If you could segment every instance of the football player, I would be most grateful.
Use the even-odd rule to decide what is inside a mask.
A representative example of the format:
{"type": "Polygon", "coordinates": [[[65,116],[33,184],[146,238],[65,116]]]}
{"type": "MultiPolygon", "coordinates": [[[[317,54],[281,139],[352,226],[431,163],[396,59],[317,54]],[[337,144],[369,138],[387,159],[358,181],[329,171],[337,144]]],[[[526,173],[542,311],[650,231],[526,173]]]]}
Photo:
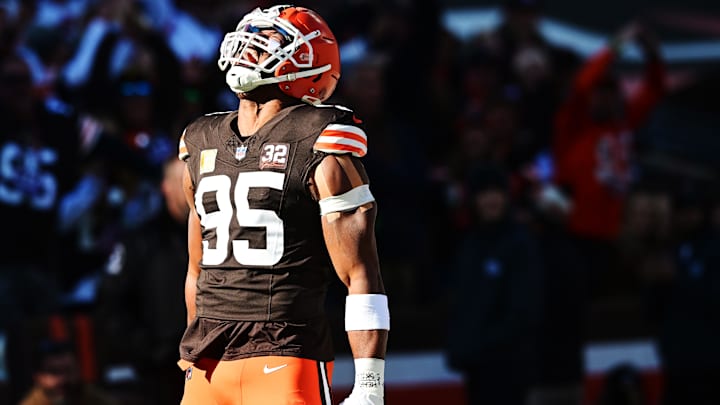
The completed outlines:
{"type": "Polygon", "coordinates": [[[376,206],[361,159],[367,152],[367,139],[360,120],[348,108],[320,104],[332,95],[341,73],[337,40],[322,17],[307,8],[283,5],[251,11],[239,22],[235,31],[226,34],[220,48],[219,67],[226,72],[226,82],[239,98],[238,110],[202,116],[187,126],[180,141],[179,157],[187,162],[183,184],[189,207],[189,262],[185,289],[188,325],[180,345],[180,364],[186,379],[183,404],[331,404],[330,387],[334,358],[329,326],[323,310],[326,290],[333,271],[348,288],[344,320],[355,365],[355,386],[344,404],[383,404],[384,360],[389,322],[389,310],[380,273],[374,233],[376,206]]]}

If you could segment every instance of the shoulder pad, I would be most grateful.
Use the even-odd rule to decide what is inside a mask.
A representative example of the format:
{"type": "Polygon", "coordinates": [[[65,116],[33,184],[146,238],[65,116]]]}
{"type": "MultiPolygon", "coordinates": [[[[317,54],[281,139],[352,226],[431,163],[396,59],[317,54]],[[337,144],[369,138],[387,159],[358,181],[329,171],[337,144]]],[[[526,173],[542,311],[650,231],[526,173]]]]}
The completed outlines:
{"type": "Polygon", "coordinates": [[[333,154],[343,154],[350,153],[354,156],[359,157],[365,156],[367,152],[367,137],[363,129],[355,125],[347,124],[332,123],[328,125],[322,130],[313,147],[314,150],[333,154]]]}

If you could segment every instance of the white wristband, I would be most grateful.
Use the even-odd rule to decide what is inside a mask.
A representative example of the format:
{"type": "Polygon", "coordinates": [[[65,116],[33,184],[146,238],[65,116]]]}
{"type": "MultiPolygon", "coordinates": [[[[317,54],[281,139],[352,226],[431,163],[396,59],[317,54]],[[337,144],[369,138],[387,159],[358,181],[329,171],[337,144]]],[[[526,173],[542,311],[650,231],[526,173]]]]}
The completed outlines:
{"type": "Polygon", "coordinates": [[[352,395],[365,394],[371,394],[382,398],[384,395],[384,376],[385,360],[374,358],[358,358],[354,359],[355,369],[355,381],[352,395]]]}
{"type": "Polygon", "coordinates": [[[387,296],[382,294],[351,294],[346,297],[345,320],[345,331],[368,330],[390,330],[390,320],[387,296]]]}

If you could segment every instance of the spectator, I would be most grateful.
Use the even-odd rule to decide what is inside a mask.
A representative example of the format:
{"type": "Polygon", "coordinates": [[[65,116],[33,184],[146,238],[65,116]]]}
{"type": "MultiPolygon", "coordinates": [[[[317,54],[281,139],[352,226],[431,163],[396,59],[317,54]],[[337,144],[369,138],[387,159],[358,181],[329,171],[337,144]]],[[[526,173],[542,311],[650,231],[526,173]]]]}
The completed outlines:
{"type": "MultiPolygon", "coordinates": [[[[537,237],[543,272],[542,282],[543,300],[541,322],[539,334],[538,354],[539,364],[537,385],[533,389],[531,404],[536,405],[578,405],[581,397],[584,373],[582,356],[586,335],[588,304],[587,296],[579,286],[585,285],[584,275],[582,271],[582,261],[567,231],[567,210],[566,203],[549,182],[545,183],[539,173],[535,173],[528,177],[529,211],[533,233],[537,237]]],[[[539,166],[535,171],[540,172],[539,166]]]]}
{"type": "Polygon", "coordinates": [[[168,133],[170,122],[163,122],[156,117],[164,114],[159,106],[163,96],[150,75],[132,70],[123,73],[115,85],[116,112],[113,116],[114,133],[109,135],[119,137],[143,163],[147,167],[147,171],[143,177],[155,180],[159,177],[163,163],[173,154],[173,142],[168,133]]]}
{"type": "Polygon", "coordinates": [[[159,113],[154,119],[167,125],[175,110],[179,95],[180,63],[170,47],[165,36],[154,29],[145,10],[139,2],[126,1],[100,2],[96,8],[80,39],[76,51],[62,72],[62,85],[67,87],[69,96],[74,104],[83,111],[97,116],[112,111],[116,107],[113,103],[114,99],[107,96],[113,93],[115,85],[123,73],[130,71],[138,71],[145,75],[156,91],[154,95],[155,107],[159,113]]]}
{"type": "Polygon", "coordinates": [[[482,47],[471,46],[462,59],[463,66],[460,73],[460,79],[462,104],[462,108],[469,113],[481,113],[492,98],[502,87],[504,78],[502,77],[500,60],[493,53],[482,47]]]}
{"type": "Polygon", "coordinates": [[[649,405],[643,390],[643,383],[640,375],[637,369],[630,365],[622,364],[612,368],[605,378],[603,388],[595,405],[649,405]]]}
{"type": "Polygon", "coordinates": [[[568,225],[571,233],[577,241],[582,255],[588,262],[593,293],[601,292],[596,287],[616,257],[614,243],[619,234],[626,197],[633,180],[633,132],[643,124],[654,107],[661,99],[664,89],[664,70],[657,45],[649,30],[639,24],[631,24],[620,32],[611,44],[592,57],[577,74],[569,94],[556,114],[553,153],[556,164],[556,182],[570,193],[572,204],[568,225]],[[624,96],[618,76],[610,68],[629,41],[637,41],[644,51],[646,67],[643,83],[635,94],[624,96]]]}
{"type": "MultiPolygon", "coordinates": [[[[628,297],[639,297],[646,298],[657,292],[656,288],[666,286],[675,272],[674,247],[675,243],[672,226],[672,197],[667,187],[644,186],[640,185],[628,195],[622,232],[619,238],[619,264],[612,270],[614,274],[611,280],[616,294],[628,297]]],[[[646,305],[640,313],[644,318],[634,320],[633,324],[638,326],[634,333],[644,335],[654,335],[657,331],[657,318],[662,309],[659,305],[646,305]]]]}
{"type": "MultiPolygon", "coordinates": [[[[539,24],[544,8],[543,0],[503,0],[502,5],[502,20],[499,26],[486,35],[475,39],[483,46],[488,48],[502,60],[501,64],[510,67],[518,52],[527,47],[535,46],[544,49],[550,46],[539,29],[539,24]]],[[[512,68],[505,73],[512,74],[512,68]]]]}
{"type": "Polygon", "coordinates": [[[131,367],[136,378],[123,381],[106,381],[115,387],[129,386],[149,404],[164,404],[179,403],[182,395],[182,371],[176,366],[177,348],[185,322],[185,314],[183,290],[187,260],[186,246],[188,208],[181,186],[184,163],[174,157],[165,164],[161,189],[165,198],[165,210],[158,217],[141,227],[128,233],[115,247],[100,283],[95,315],[97,320],[101,362],[106,370],[118,370],[122,367],[131,367]]]}
{"type": "Polygon", "coordinates": [[[63,202],[62,229],[78,241],[77,255],[76,259],[86,271],[96,271],[103,265],[122,232],[140,227],[155,217],[161,209],[162,198],[155,184],[161,175],[163,162],[173,154],[172,142],[167,131],[154,117],[162,115],[157,108],[159,90],[145,73],[136,71],[123,72],[114,85],[112,95],[113,108],[95,115],[84,115],[82,137],[83,141],[82,178],[63,202]]]}
{"type": "Polygon", "coordinates": [[[70,275],[61,273],[63,242],[55,226],[57,219],[58,202],[62,195],[69,190],[76,177],[77,138],[74,116],[54,112],[34,96],[30,72],[24,60],[16,56],[6,56],[0,62],[0,155],[2,159],[2,169],[0,173],[0,220],[7,229],[12,229],[12,248],[4,250],[0,260],[0,298],[0,306],[4,315],[0,321],[0,329],[24,318],[43,314],[52,309],[62,285],[69,281],[70,275]]]}
{"type": "Polygon", "coordinates": [[[5,57],[19,57],[27,66],[31,74],[31,81],[33,85],[37,86],[43,81],[45,74],[45,68],[37,52],[26,44],[28,31],[35,13],[35,6],[34,2],[24,2],[21,4],[15,4],[14,8],[12,4],[0,4],[0,56],[5,57]]]}
{"type": "Polygon", "coordinates": [[[495,72],[498,76],[500,86],[497,92],[514,99],[521,114],[516,118],[518,127],[523,130],[524,136],[516,142],[516,154],[520,154],[525,160],[530,159],[537,153],[550,147],[552,128],[552,117],[558,106],[568,78],[575,69],[579,58],[571,51],[553,44],[546,39],[539,26],[545,9],[545,0],[503,0],[502,5],[502,20],[498,27],[486,34],[480,36],[470,43],[475,52],[481,51],[486,53],[495,60],[495,72]]]}
{"type": "Polygon", "coordinates": [[[660,345],[665,377],[664,405],[690,404],[697,405],[717,404],[720,398],[716,388],[720,372],[720,351],[716,343],[720,340],[720,228],[717,221],[720,204],[715,200],[708,211],[704,198],[687,194],[681,196],[676,206],[676,234],[679,238],[676,253],[676,270],[671,282],[661,326],[660,345]]]}
{"type": "Polygon", "coordinates": [[[63,342],[43,341],[38,346],[34,358],[34,384],[31,390],[20,403],[20,405],[47,405],[62,404],[85,405],[112,405],[119,404],[116,400],[94,386],[84,383],[81,379],[77,358],[70,344],[63,342]]]}
{"type": "MultiPolygon", "coordinates": [[[[392,113],[407,121],[416,115],[416,111],[427,111],[431,105],[433,97],[408,97],[407,94],[414,94],[419,83],[427,83],[426,91],[431,92],[435,90],[428,78],[433,76],[433,70],[438,62],[436,58],[441,51],[440,46],[446,45],[446,34],[440,22],[438,9],[440,3],[436,0],[427,0],[423,2],[388,2],[381,8],[382,12],[377,16],[373,28],[373,49],[385,55],[389,61],[384,72],[386,79],[384,86],[387,99],[386,108],[392,113]]],[[[425,123],[434,127],[435,121],[441,118],[439,113],[425,116],[425,123]]]]}
{"type": "Polygon", "coordinates": [[[469,178],[470,197],[474,207],[475,222],[462,239],[456,254],[457,264],[453,269],[449,313],[447,356],[449,366],[463,374],[469,404],[500,405],[524,405],[536,371],[536,342],[541,310],[541,288],[540,261],[535,240],[524,226],[513,221],[508,196],[508,176],[496,167],[483,167],[474,171],[469,178]]]}

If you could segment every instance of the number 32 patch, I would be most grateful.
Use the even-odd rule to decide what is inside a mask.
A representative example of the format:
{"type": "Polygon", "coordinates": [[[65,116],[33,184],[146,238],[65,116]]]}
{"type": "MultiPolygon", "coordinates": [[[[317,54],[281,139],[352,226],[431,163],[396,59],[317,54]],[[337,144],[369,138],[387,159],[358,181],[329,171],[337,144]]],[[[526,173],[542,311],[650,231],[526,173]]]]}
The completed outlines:
{"type": "Polygon", "coordinates": [[[289,144],[285,143],[281,143],[277,144],[267,144],[263,145],[263,150],[258,167],[262,170],[268,168],[285,169],[287,166],[287,161],[289,148],[289,144]]]}

